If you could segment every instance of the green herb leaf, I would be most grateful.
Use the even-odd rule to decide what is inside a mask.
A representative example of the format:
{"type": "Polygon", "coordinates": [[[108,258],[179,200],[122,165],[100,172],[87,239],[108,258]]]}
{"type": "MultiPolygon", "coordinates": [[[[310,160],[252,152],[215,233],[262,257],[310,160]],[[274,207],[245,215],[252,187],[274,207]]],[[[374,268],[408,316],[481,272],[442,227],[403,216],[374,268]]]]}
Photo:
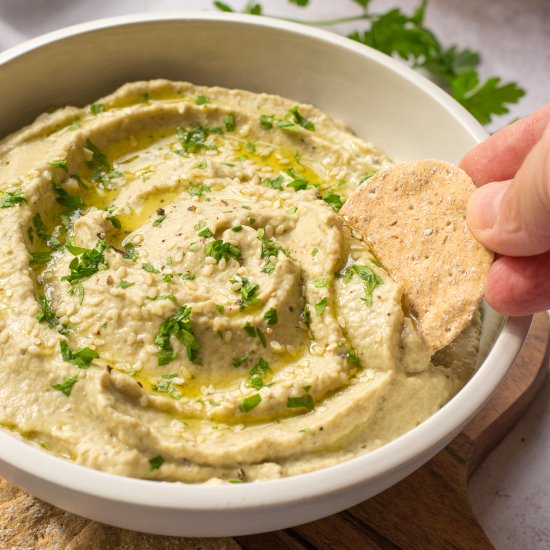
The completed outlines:
{"type": "Polygon", "coordinates": [[[353,274],[357,274],[364,282],[365,295],[362,299],[368,307],[372,306],[372,302],[373,292],[376,287],[380,285],[383,281],[370,267],[356,264],[347,268],[342,272],[343,280],[346,283],[350,281],[353,274]]]}
{"type": "Polygon", "coordinates": [[[215,240],[210,242],[205,245],[205,251],[206,255],[212,257],[217,261],[221,260],[223,258],[229,261],[230,258],[239,259],[241,252],[239,248],[229,243],[222,240],[215,240]]]}
{"type": "Polygon", "coordinates": [[[242,283],[239,291],[241,295],[241,301],[242,303],[240,307],[241,311],[250,306],[258,303],[259,299],[255,296],[260,287],[258,284],[251,283],[246,277],[241,277],[241,280],[235,279],[230,279],[230,283],[242,283]]]}
{"type": "Polygon", "coordinates": [[[315,304],[315,309],[318,316],[322,315],[328,305],[328,299],[329,298],[325,297],[324,298],[319,301],[319,302],[315,304]]]}
{"type": "Polygon", "coordinates": [[[99,355],[96,351],[86,347],[75,350],[71,350],[65,340],[61,340],[60,343],[61,354],[64,361],[75,365],[81,369],[85,369],[89,368],[93,359],[99,358],[99,355]]]}
{"type": "Polygon", "coordinates": [[[313,122],[303,116],[299,110],[299,106],[293,106],[288,112],[289,116],[298,124],[302,127],[308,130],[313,131],[315,130],[315,126],[313,122]]]}
{"type": "Polygon", "coordinates": [[[94,183],[105,189],[113,189],[113,184],[112,180],[122,176],[122,174],[114,169],[103,152],[89,139],[86,140],[86,148],[92,152],[92,159],[86,163],[88,167],[92,172],[92,176],[91,178],[94,183]]]}
{"type": "Polygon", "coordinates": [[[337,212],[339,212],[342,207],[344,203],[340,195],[335,194],[331,193],[332,194],[327,195],[322,199],[328,204],[337,212]]]}
{"type": "Polygon", "coordinates": [[[149,460],[149,463],[151,471],[159,469],[163,464],[164,462],[164,458],[160,455],[158,455],[149,460]]]}
{"type": "Polygon", "coordinates": [[[260,394],[254,394],[242,400],[239,406],[239,410],[243,413],[246,413],[258,406],[262,400],[260,394]]]}
{"type": "Polygon", "coordinates": [[[312,281],[313,286],[317,288],[326,288],[328,284],[329,278],[330,277],[322,277],[324,278],[319,278],[315,280],[312,281]]]}
{"type": "Polygon", "coordinates": [[[124,251],[123,258],[133,260],[131,261],[136,261],[139,255],[138,251],[136,249],[135,245],[132,243],[128,242],[123,245],[124,251]]]}
{"type": "Polygon", "coordinates": [[[314,409],[314,403],[313,399],[311,395],[306,395],[298,397],[287,397],[287,408],[305,408],[310,411],[314,409]]]}
{"type": "Polygon", "coordinates": [[[196,196],[201,197],[206,193],[210,192],[210,187],[204,184],[191,184],[188,189],[188,193],[192,196],[196,196]]]}
{"type": "Polygon", "coordinates": [[[69,193],[62,187],[57,182],[53,181],[54,190],[56,195],[56,201],[62,206],[66,208],[71,211],[77,210],[83,208],[83,201],[81,195],[72,195],[69,193]]]}
{"type": "Polygon", "coordinates": [[[66,160],[58,160],[54,161],[48,162],[48,165],[54,168],[60,168],[64,170],[64,171],[68,171],[68,165],[66,160]]]}
{"type": "Polygon", "coordinates": [[[32,252],[31,255],[30,265],[36,265],[48,263],[51,260],[52,254],[51,252],[32,252]]]}
{"type": "Polygon", "coordinates": [[[195,154],[202,150],[216,150],[215,146],[206,142],[211,134],[223,134],[221,127],[204,127],[200,126],[187,129],[179,126],[176,130],[177,138],[181,146],[180,150],[175,152],[179,154],[184,154],[188,153],[195,154]]]}
{"type": "Polygon", "coordinates": [[[242,366],[248,359],[249,358],[245,356],[243,357],[236,357],[232,359],[232,366],[236,368],[242,366]]]}
{"type": "Polygon", "coordinates": [[[241,232],[242,230],[242,225],[237,225],[239,226],[235,226],[231,228],[233,232],[241,232]]]}
{"type": "Polygon", "coordinates": [[[3,192],[0,198],[0,208],[10,208],[23,203],[28,203],[22,191],[17,191],[13,192],[7,191],[3,192]]]}
{"type": "Polygon", "coordinates": [[[313,248],[311,252],[311,256],[314,257],[316,256],[319,251],[318,248],[313,248]]]}
{"type": "Polygon", "coordinates": [[[142,266],[141,266],[143,270],[149,273],[157,274],[161,272],[155,268],[152,264],[148,263],[143,263],[142,266]]]}
{"type": "Polygon", "coordinates": [[[224,124],[225,128],[226,131],[230,132],[234,131],[236,127],[234,115],[230,114],[222,117],[222,120],[224,124]]]}
{"type": "Polygon", "coordinates": [[[281,175],[278,176],[272,179],[267,177],[262,180],[261,184],[265,187],[278,190],[282,190],[283,178],[281,175]]]}
{"type": "Polygon", "coordinates": [[[162,215],[158,217],[154,220],[154,221],[152,225],[156,227],[157,226],[158,226],[166,219],[166,215],[162,215]]]}
{"type": "Polygon", "coordinates": [[[278,322],[278,318],[277,311],[276,309],[272,307],[265,312],[263,318],[267,323],[268,325],[272,326],[277,324],[278,322]]]}
{"type": "Polygon", "coordinates": [[[209,98],[203,95],[198,95],[195,100],[195,104],[201,106],[209,104],[210,102],[209,98]]]}
{"type": "Polygon", "coordinates": [[[53,328],[58,324],[58,319],[50,305],[45,295],[39,295],[38,300],[41,310],[36,317],[39,322],[47,322],[50,327],[53,328]]]}
{"type": "Polygon", "coordinates": [[[103,104],[95,103],[90,106],[90,112],[94,115],[96,115],[104,111],[105,109],[104,105],[103,104]]]}
{"type": "Polygon", "coordinates": [[[62,277],[61,280],[67,281],[72,285],[76,284],[84,279],[89,277],[102,270],[106,270],[109,266],[105,258],[105,250],[110,247],[106,241],[99,239],[93,249],[89,249],[77,247],[67,247],[73,248],[71,252],[80,258],[76,257],[69,263],[70,274],[62,277]]]}
{"type": "Polygon", "coordinates": [[[65,377],[62,383],[52,384],[53,388],[61,392],[68,397],[71,393],[72,389],[74,385],[78,380],[78,375],[73,377],[65,377]]]}
{"type": "Polygon", "coordinates": [[[117,284],[116,287],[119,288],[126,289],[134,285],[135,283],[124,280],[120,280],[117,284]]]}
{"type": "Polygon", "coordinates": [[[186,347],[188,359],[194,363],[198,364],[198,358],[199,346],[194,334],[190,317],[192,310],[190,307],[184,305],[178,307],[173,315],[162,323],[155,338],[154,342],[160,349],[158,356],[158,364],[163,365],[168,363],[177,357],[177,355],[172,346],[170,340],[171,335],[175,335],[178,340],[186,347]]]}
{"type": "Polygon", "coordinates": [[[195,279],[195,275],[191,273],[180,273],[180,277],[184,280],[193,280],[195,279]]]}

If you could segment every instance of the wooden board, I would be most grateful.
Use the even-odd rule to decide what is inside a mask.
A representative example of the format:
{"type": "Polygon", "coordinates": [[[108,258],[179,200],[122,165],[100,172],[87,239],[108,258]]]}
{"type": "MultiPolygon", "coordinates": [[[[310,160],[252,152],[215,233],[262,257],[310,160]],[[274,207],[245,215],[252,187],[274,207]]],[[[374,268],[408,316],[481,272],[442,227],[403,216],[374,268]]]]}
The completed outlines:
{"type": "Polygon", "coordinates": [[[32,549],[97,550],[126,549],[131,550],[242,549],[246,550],[377,549],[406,549],[473,548],[481,550],[493,547],[474,516],[468,498],[467,481],[475,469],[518,420],[531,402],[543,382],[546,371],[545,354],[548,342],[550,324],[546,312],[536,315],[523,348],[511,370],[486,405],[460,435],[428,463],[401,482],[373,498],[348,510],[321,520],[281,531],[232,539],[194,539],[163,537],[132,532],[99,524],[62,511],[28,495],[0,478],[0,547],[15,550],[32,549]]]}

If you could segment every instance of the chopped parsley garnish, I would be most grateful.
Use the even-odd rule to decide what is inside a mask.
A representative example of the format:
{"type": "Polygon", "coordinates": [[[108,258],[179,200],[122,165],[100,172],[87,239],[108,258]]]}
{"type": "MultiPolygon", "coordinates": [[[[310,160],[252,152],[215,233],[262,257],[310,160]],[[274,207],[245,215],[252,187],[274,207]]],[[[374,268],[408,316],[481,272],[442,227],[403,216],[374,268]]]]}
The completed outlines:
{"type": "Polygon", "coordinates": [[[61,392],[68,397],[71,393],[72,389],[74,385],[78,380],[78,375],[73,377],[65,377],[62,383],[52,384],[53,388],[61,392]]]}
{"type": "Polygon", "coordinates": [[[325,297],[324,298],[319,301],[319,302],[315,304],[315,309],[318,316],[322,315],[328,305],[328,299],[329,298],[325,297]]]}
{"type": "Polygon", "coordinates": [[[299,110],[299,106],[293,106],[287,113],[293,118],[294,122],[298,124],[302,127],[308,130],[313,131],[315,130],[315,126],[313,122],[302,115],[299,110]]]}
{"type": "Polygon", "coordinates": [[[157,274],[161,272],[155,268],[152,264],[148,263],[143,263],[142,266],[141,266],[143,270],[149,273],[152,273],[157,274]]]}
{"type": "Polygon", "coordinates": [[[241,252],[239,248],[229,243],[222,240],[215,240],[210,242],[205,245],[205,251],[206,255],[212,257],[217,261],[221,260],[223,258],[228,261],[230,258],[239,259],[241,252]]]}
{"type": "Polygon", "coordinates": [[[193,309],[184,305],[178,307],[173,315],[162,323],[153,342],[160,348],[158,355],[158,365],[165,365],[177,357],[177,355],[172,346],[170,340],[172,334],[186,347],[188,359],[194,363],[198,364],[197,357],[198,359],[199,345],[194,335],[190,315],[193,309]]]}
{"type": "Polygon", "coordinates": [[[99,239],[93,249],[89,249],[67,245],[68,250],[76,257],[69,263],[70,274],[62,277],[61,280],[67,281],[72,285],[74,285],[82,280],[91,276],[99,271],[107,269],[109,267],[104,254],[109,245],[106,241],[99,239]]]}
{"type": "Polygon", "coordinates": [[[172,273],[168,273],[164,275],[163,276],[162,280],[165,282],[171,282],[174,276],[174,274],[172,273]]]}
{"type": "Polygon", "coordinates": [[[207,164],[206,160],[203,159],[199,164],[198,167],[199,169],[203,170],[207,168],[207,164]]]}
{"type": "Polygon", "coordinates": [[[17,191],[13,192],[7,191],[3,192],[0,198],[0,208],[10,208],[23,203],[28,203],[22,191],[17,191]]]}
{"type": "Polygon", "coordinates": [[[139,254],[134,244],[132,243],[127,243],[123,245],[124,251],[123,258],[128,259],[129,259],[135,262],[137,259],[139,254]]]}
{"type": "Polygon", "coordinates": [[[115,216],[113,215],[109,216],[108,215],[107,219],[115,228],[120,230],[122,228],[120,220],[115,216]]]}
{"type": "Polygon", "coordinates": [[[373,292],[376,287],[380,285],[383,281],[370,267],[356,264],[345,269],[342,273],[344,283],[347,283],[351,280],[353,274],[357,274],[364,282],[364,286],[365,296],[360,300],[364,301],[367,306],[372,306],[373,292]]]}
{"type": "Polygon", "coordinates": [[[243,328],[246,333],[251,337],[258,337],[264,348],[266,347],[266,340],[264,335],[261,329],[254,327],[249,323],[251,322],[247,322],[244,326],[243,328]]]}
{"type": "Polygon", "coordinates": [[[204,195],[206,193],[210,192],[210,187],[204,184],[193,184],[195,183],[189,185],[188,192],[191,196],[196,196],[200,197],[204,195]]]}
{"type": "Polygon", "coordinates": [[[175,296],[173,294],[170,294],[166,295],[159,295],[155,297],[146,297],[150,300],[154,301],[165,300],[169,300],[175,302],[176,300],[175,296]]]}
{"type": "Polygon", "coordinates": [[[330,277],[322,277],[324,278],[319,278],[312,281],[313,286],[317,288],[326,288],[328,284],[329,278],[330,277]]]}
{"type": "Polygon", "coordinates": [[[81,369],[85,369],[89,368],[93,359],[99,358],[99,355],[96,351],[86,347],[75,350],[70,349],[66,341],[62,340],[60,343],[61,354],[64,361],[75,365],[81,369]]]}
{"type": "Polygon", "coordinates": [[[235,226],[231,228],[233,232],[241,232],[242,230],[242,225],[237,225],[239,226],[235,226]]]}
{"type": "Polygon", "coordinates": [[[269,274],[273,272],[275,268],[274,262],[270,261],[270,258],[273,257],[277,258],[279,251],[282,251],[282,247],[276,243],[276,242],[265,237],[265,231],[262,227],[257,230],[257,237],[262,243],[261,258],[267,258],[267,261],[261,271],[269,274]]]}
{"type": "Polygon", "coordinates": [[[286,185],[291,188],[292,188],[296,191],[304,190],[308,188],[310,186],[308,182],[306,180],[302,179],[295,179],[286,185]]]}
{"type": "Polygon", "coordinates": [[[266,374],[272,370],[269,366],[268,362],[264,358],[260,358],[256,364],[252,367],[248,374],[250,379],[247,382],[248,386],[255,388],[257,390],[261,389],[265,385],[263,378],[266,374]]]}
{"type": "Polygon", "coordinates": [[[344,203],[340,195],[334,194],[335,193],[330,193],[323,198],[323,200],[327,203],[337,212],[339,212],[342,207],[344,203]]]}
{"type": "Polygon", "coordinates": [[[158,217],[154,220],[154,221],[152,225],[156,227],[157,226],[158,226],[166,219],[166,215],[162,215],[158,217]]]}
{"type": "Polygon", "coordinates": [[[236,126],[235,124],[235,120],[234,115],[231,114],[223,116],[222,120],[224,124],[225,128],[226,131],[230,132],[234,131],[236,126]]]}
{"type": "Polygon", "coordinates": [[[116,287],[119,288],[126,289],[134,285],[135,283],[124,280],[120,280],[117,284],[116,287]]]}
{"type": "Polygon", "coordinates": [[[53,184],[56,196],[56,201],[62,206],[72,211],[80,209],[83,207],[83,201],[81,195],[73,195],[67,192],[62,186],[53,180],[53,184]]]}
{"type": "Polygon", "coordinates": [[[242,311],[247,307],[258,303],[259,299],[257,298],[256,294],[259,289],[260,288],[258,284],[251,283],[246,277],[241,277],[241,280],[233,279],[230,280],[231,283],[235,283],[240,282],[241,284],[240,290],[241,296],[241,301],[240,310],[242,311]]]}
{"type": "Polygon", "coordinates": [[[164,463],[164,459],[161,455],[157,455],[149,460],[149,463],[151,471],[159,469],[163,464],[164,463]]]}
{"type": "Polygon", "coordinates": [[[178,375],[172,374],[166,374],[162,376],[162,380],[157,384],[152,386],[152,390],[162,393],[168,393],[173,399],[178,400],[181,398],[181,394],[178,390],[174,385],[172,381],[178,375]]]}
{"type": "Polygon", "coordinates": [[[248,141],[247,140],[246,147],[250,152],[256,152],[256,148],[254,144],[252,142],[248,141]]]}
{"type": "Polygon", "coordinates": [[[45,295],[39,295],[38,300],[41,310],[36,317],[39,322],[47,322],[50,327],[53,328],[58,324],[58,319],[50,305],[45,295]]]}
{"type": "Polygon", "coordinates": [[[254,394],[242,400],[239,406],[239,410],[244,413],[246,413],[258,406],[262,400],[260,394],[254,394]]]}
{"type": "Polygon", "coordinates": [[[175,151],[179,154],[192,153],[196,153],[202,150],[215,150],[216,146],[207,144],[206,141],[211,134],[222,134],[222,129],[219,127],[205,127],[199,126],[194,128],[186,129],[179,126],[176,131],[177,137],[182,149],[175,151]]]}
{"type": "Polygon", "coordinates": [[[319,251],[318,248],[313,248],[311,252],[311,256],[314,257],[318,254],[319,251]]]}
{"type": "Polygon", "coordinates": [[[49,252],[32,252],[31,255],[30,265],[37,265],[47,263],[51,260],[52,252],[47,251],[49,252]]]}
{"type": "Polygon", "coordinates": [[[298,397],[287,397],[287,408],[305,408],[310,411],[314,409],[314,403],[313,399],[311,395],[306,395],[298,397]]]}
{"type": "Polygon", "coordinates": [[[90,112],[94,115],[96,115],[104,111],[105,109],[104,105],[99,103],[95,103],[90,106],[90,112]]]}
{"type": "Polygon", "coordinates": [[[278,320],[277,310],[274,308],[269,308],[264,314],[263,318],[267,323],[267,324],[271,326],[277,324],[278,320]]]}
{"type": "Polygon", "coordinates": [[[224,313],[225,312],[225,308],[224,306],[220,304],[216,304],[215,306],[217,311],[220,313],[224,313]]]}
{"type": "Polygon", "coordinates": [[[354,365],[358,363],[359,359],[356,351],[354,348],[350,348],[347,353],[347,357],[346,357],[348,365],[354,365]]]}
{"type": "Polygon", "coordinates": [[[262,115],[259,117],[259,121],[262,128],[268,130],[272,129],[274,124],[274,115],[262,115]]]}
{"type": "Polygon", "coordinates": [[[180,277],[184,280],[193,280],[195,279],[195,275],[191,273],[179,273],[180,277]]]}
{"type": "Polygon", "coordinates": [[[242,366],[248,359],[249,358],[245,356],[243,357],[236,357],[232,359],[232,366],[236,368],[242,366]]]}
{"type": "Polygon", "coordinates": [[[88,167],[92,172],[92,176],[91,178],[94,183],[105,189],[112,189],[112,179],[117,178],[122,176],[122,174],[114,169],[103,152],[96,146],[93,143],[90,139],[87,139],[86,144],[86,148],[92,152],[92,159],[86,163],[88,167]]]}
{"type": "Polygon", "coordinates": [[[72,123],[66,128],[70,131],[74,131],[80,128],[81,126],[80,122],[76,121],[72,123]]]}
{"type": "Polygon", "coordinates": [[[213,237],[214,233],[206,226],[206,222],[205,221],[201,221],[195,225],[194,228],[197,232],[198,230],[198,235],[202,237],[207,238],[213,237]]]}
{"type": "Polygon", "coordinates": [[[210,101],[208,97],[203,95],[198,95],[195,100],[195,104],[201,106],[206,105],[210,103],[210,101]]]}
{"type": "Polygon", "coordinates": [[[278,190],[282,190],[283,177],[280,175],[272,179],[267,177],[261,181],[261,185],[265,187],[278,190]]]}
{"type": "Polygon", "coordinates": [[[298,126],[310,131],[315,131],[315,124],[310,120],[304,117],[301,113],[298,106],[295,106],[288,110],[284,119],[278,118],[273,115],[262,115],[259,117],[259,121],[262,128],[266,130],[271,130],[274,126],[283,130],[294,132],[299,131],[298,126]]]}
{"type": "Polygon", "coordinates": [[[58,160],[54,161],[48,162],[48,165],[54,168],[60,168],[64,170],[64,171],[68,171],[68,165],[66,160],[58,160]]]}

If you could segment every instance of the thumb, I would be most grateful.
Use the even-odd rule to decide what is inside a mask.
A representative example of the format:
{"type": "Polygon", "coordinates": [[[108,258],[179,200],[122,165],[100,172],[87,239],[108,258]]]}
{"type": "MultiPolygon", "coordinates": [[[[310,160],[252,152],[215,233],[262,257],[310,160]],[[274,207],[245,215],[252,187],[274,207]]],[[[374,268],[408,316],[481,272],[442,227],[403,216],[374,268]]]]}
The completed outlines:
{"type": "Polygon", "coordinates": [[[550,127],[549,125],[540,140],[529,153],[513,179],[506,181],[489,183],[477,189],[470,198],[467,209],[467,222],[474,237],[488,248],[500,254],[510,256],[529,256],[539,254],[550,250],[550,127]]]}

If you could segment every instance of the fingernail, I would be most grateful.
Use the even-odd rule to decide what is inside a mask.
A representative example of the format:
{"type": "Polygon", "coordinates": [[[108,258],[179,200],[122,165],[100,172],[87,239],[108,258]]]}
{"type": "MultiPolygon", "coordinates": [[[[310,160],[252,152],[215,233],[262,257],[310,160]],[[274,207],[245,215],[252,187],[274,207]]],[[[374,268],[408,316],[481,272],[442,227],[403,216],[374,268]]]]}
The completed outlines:
{"type": "Polygon", "coordinates": [[[468,224],[472,230],[483,230],[492,228],[495,224],[498,214],[500,203],[505,192],[508,186],[506,182],[493,182],[476,189],[470,198],[467,207],[467,220],[468,224]]]}

